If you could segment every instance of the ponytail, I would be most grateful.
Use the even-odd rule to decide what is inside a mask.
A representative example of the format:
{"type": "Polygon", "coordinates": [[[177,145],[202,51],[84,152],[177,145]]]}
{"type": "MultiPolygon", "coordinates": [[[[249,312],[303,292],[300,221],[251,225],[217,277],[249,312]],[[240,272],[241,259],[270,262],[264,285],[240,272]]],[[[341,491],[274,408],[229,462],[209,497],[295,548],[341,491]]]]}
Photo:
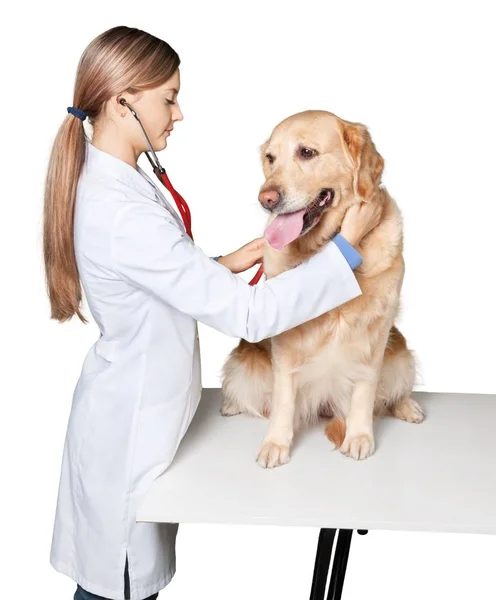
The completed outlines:
{"type": "Polygon", "coordinates": [[[69,113],[61,125],[54,142],[49,162],[45,185],[44,202],[43,245],[46,283],[51,309],[51,317],[63,323],[76,314],[83,323],[88,322],[80,310],[82,292],[75,255],[74,242],[74,213],[78,180],[84,163],[85,155],[85,134],[82,120],[69,113]]]}

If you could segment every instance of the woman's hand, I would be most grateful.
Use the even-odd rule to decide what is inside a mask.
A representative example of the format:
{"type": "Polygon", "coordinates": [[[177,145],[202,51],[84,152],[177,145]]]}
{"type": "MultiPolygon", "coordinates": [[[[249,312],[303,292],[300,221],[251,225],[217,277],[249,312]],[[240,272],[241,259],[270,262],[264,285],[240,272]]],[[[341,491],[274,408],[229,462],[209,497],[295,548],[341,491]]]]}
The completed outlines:
{"type": "Polygon", "coordinates": [[[382,215],[383,205],[376,203],[368,203],[362,202],[351,207],[347,210],[341,226],[340,234],[353,246],[357,246],[363,238],[375,227],[379,224],[382,215]]]}
{"type": "Polygon", "coordinates": [[[254,240],[246,244],[237,250],[227,255],[223,256],[218,259],[218,262],[230,269],[234,273],[240,273],[247,270],[253,266],[262,262],[264,250],[264,238],[262,237],[254,240]]]}

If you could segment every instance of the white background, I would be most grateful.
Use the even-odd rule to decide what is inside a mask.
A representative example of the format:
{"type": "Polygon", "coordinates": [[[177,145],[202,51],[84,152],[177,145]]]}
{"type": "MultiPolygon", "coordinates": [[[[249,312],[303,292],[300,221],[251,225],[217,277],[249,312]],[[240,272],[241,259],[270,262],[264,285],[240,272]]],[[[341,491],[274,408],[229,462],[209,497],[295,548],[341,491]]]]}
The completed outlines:
{"type": "MultiPolygon", "coordinates": [[[[186,119],[177,125],[161,158],[175,186],[191,205],[196,242],[210,255],[227,253],[261,234],[265,219],[256,199],[262,178],[258,148],[280,120],[303,109],[326,109],[345,119],[365,123],[386,163],[384,182],[404,213],[406,271],[400,327],[419,358],[421,371],[416,390],[495,393],[494,366],[494,244],[496,131],[494,79],[495,39],[489,1],[452,2],[269,2],[148,2],[50,2],[13,4],[2,19],[2,174],[1,207],[2,324],[1,513],[4,556],[0,564],[2,598],[72,599],[74,582],[52,570],[48,560],[63,443],[72,394],[85,354],[98,335],[95,324],[50,322],[41,257],[42,190],[50,146],[71,102],[77,62],[86,45],[102,31],[120,24],[138,27],[168,41],[182,57],[180,104],[186,119]]],[[[201,597],[224,599],[299,599],[308,597],[318,530],[310,529],[182,525],[178,539],[178,572],[171,585],[159,595],[173,600],[201,597]]],[[[385,599],[489,598],[496,596],[494,569],[496,538],[485,536],[373,532],[368,537],[354,537],[343,599],[370,597],[385,599]]],[[[237,341],[200,325],[204,387],[220,387],[219,372],[226,355],[237,341]]],[[[143,155],[139,164],[150,173],[149,163],[143,155]]]]}

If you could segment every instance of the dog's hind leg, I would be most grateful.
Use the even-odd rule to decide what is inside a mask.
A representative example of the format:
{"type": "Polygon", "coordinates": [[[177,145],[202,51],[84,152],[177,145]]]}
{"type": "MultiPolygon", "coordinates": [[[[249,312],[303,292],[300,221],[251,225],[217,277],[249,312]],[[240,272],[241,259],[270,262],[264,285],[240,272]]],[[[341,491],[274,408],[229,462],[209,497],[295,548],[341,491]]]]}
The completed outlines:
{"type": "Polygon", "coordinates": [[[396,327],[392,327],[385,353],[378,390],[377,407],[379,411],[412,423],[421,423],[425,416],[423,409],[411,396],[415,381],[416,371],[415,357],[407,347],[405,338],[396,327]]]}
{"type": "Polygon", "coordinates": [[[393,416],[402,420],[412,423],[420,423],[425,419],[425,414],[421,406],[415,400],[410,397],[407,397],[397,403],[390,409],[393,416]]]}
{"type": "Polygon", "coordinates": [[[241,339],[239,344],[230,354],[223,368],[222,387],[223,399],[220,412],[224,416],[232,416],[237,414],[244,413],[259,417],[268,418],[270,411],[270,403],[272,391],[272,369],[271,358],[268,343],[264,342],[254,344],[241,339]]]}

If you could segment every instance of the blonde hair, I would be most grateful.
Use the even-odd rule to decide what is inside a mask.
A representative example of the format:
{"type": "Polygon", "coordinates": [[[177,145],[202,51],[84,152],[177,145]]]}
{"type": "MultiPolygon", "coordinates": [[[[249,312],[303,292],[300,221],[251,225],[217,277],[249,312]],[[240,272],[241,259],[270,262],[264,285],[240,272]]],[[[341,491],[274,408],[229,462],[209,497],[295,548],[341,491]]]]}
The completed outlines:
{"type": "MultiPolygon", "coordinates": [[[[46,176],[44,196],[43,249],[46,283],[51,309],[51,318],[64,322],[77,315],[84,324],[88,322],[80,311],[82,291],[75,255],[74,242],[74,213],[78,180],[84,164],[86,136],[82,120],[71,114],[67,114],[56,135],[51,152],[46,176]]],[[[106,103],[111,97],[125,92],[133,94],[143,90],[155,88],[170,79],[180,64],[179,56],[166,42],[144,31],[119,25],[106,31],[93,40],[84,51],[79,61],[74,88],[73,106],[86,111],[90,124],[94,127],[106,103]]]]}

